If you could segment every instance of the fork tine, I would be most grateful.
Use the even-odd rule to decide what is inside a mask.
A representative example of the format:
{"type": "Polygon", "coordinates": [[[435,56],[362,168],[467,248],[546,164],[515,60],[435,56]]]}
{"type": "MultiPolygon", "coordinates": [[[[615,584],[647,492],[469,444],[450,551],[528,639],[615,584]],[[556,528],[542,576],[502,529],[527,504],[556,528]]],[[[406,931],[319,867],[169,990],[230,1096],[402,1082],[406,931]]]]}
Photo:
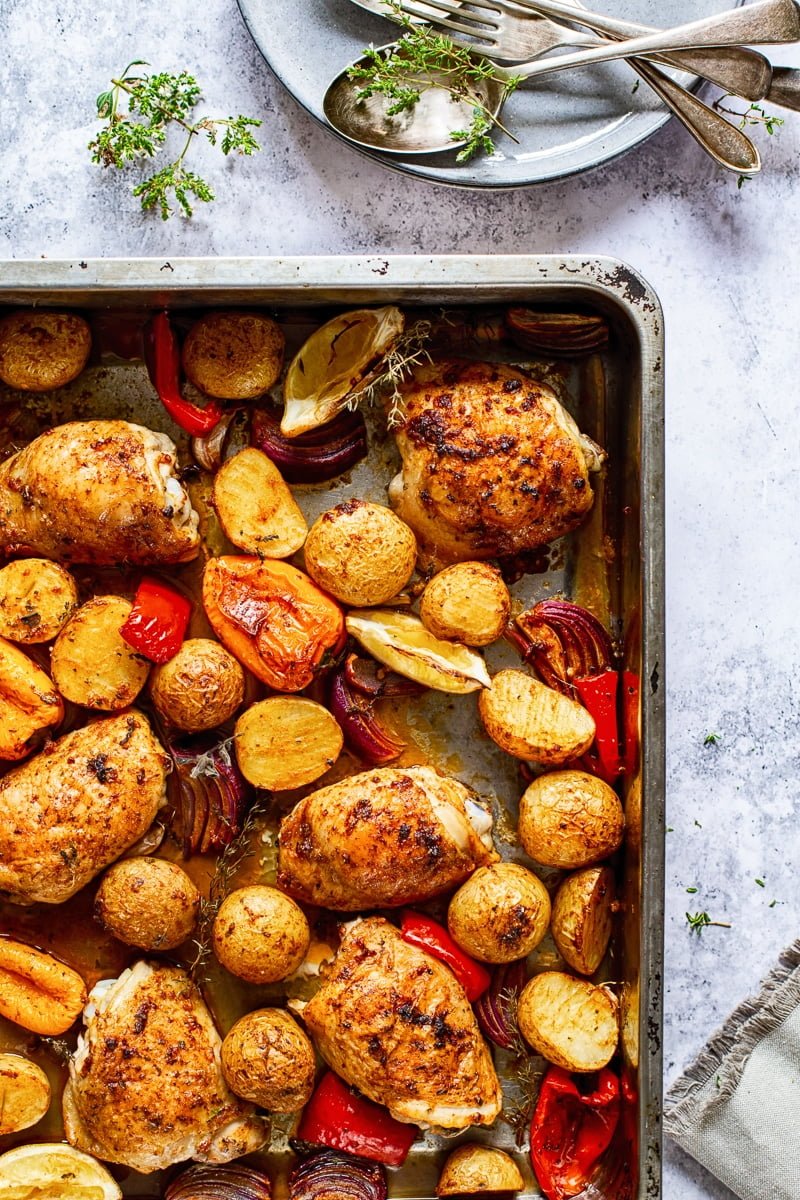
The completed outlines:
{"type": "MultiPolygon", "coordinates": [[[[465,10],[463,6],[458,3],[453,3],[448,0],[424,0],[424,5],[426,9],[432,8],[464,21],[481,25],[488,25],[493,28],[497,27],[495,23],[489,20],[480,13],[475,13],[465,10]]],[[[481,7],[495,14],[496,12],[492,5],[481,3],[481,7]]]]}
{"type": "MultiPolygon", "coordinates": [[[[455,31],[465,34],[471,41],[482,40],[492,44],[495,40],[491,31],[492,27],[488,28],[483,24],[468,25],[444,15],[440,17],[435,16],[429,12],[417,7],[408,0],[398,0],[397,6],[401,12],[420,19],[429,24],[437,26],[449,33],[455,31]]],[[[446,14],[452,12],[456,13],[460,11],[457,7],[445,4],[443,0],[424,0],[426,8],[434,7],[446,14]]]]}

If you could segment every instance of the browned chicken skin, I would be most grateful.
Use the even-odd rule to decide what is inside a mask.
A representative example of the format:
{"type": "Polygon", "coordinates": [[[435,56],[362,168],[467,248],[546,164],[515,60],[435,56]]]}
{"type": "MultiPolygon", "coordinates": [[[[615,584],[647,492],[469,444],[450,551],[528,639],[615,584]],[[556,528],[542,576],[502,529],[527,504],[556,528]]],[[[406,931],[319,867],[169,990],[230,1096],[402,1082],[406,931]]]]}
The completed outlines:
{"type": "Polygon", "coordinates": [[[99,985],[92,994],[86,1017],[87,1028],[70,1065],[70,1077],[62,1097],[66,1139],[80,1150],[146,1173],[192,1157],[205,1162],[225,1162],[258,1149],[266,1140],[268,1127],[249,1104],[232,1095],[220,1071],[220,1037],[199,993],[183,969],[142,960],[109,986],[99,985]]]}
{"type": "Polygon", "coordinates": [[[447,360],[422,365],[402,387],[404,418],[396,436],[403,463],[402,472],[390,483],[389,498],[398,515],[412,527],[421,544],[424,560],[433,565],[514,554],[539,547],[579,526],[594,501],[588,473],[601,465],[599,448],[582,435],[551,389],[505,364],[447,360]]]}
{"type": "Polygon", "coordinates": [[[402,1121],[455,1129],[492,1124],[501,1109],[501,1092],[493,1064],[464,991],[446,966],[403,940],[398,930],[384,919],[372,917],[349,925],[336,959],[318,992],[302,1011],[303,1020],[327,1063],[344,1079],[374,1101],[386,1105],[394,1117],[402,1121]]]}
{"type": "Polygon", "coordinates": [[[71,732],[0,779],[0,898],[23,904],[39,902],[58,904],[68,899],[145,834],[166,799],[167,758],[140,712],[130,711],[71,732]]]}
{"type": "Polygon", "coordinates": [[[199,551],[198,519],[176,474],[175,447],[167,436],[124,421],[100,420],[66,423],[42,435],[0,466],[0,554],[22,553],[42,555],[59,562],[103,565],[175,563],[195,558],[199,551]]]}
{"type": "Polygon", "coordinates": [[[465,786],[426,767],[412,767],[404,769],[384,768],[362,773],[317,791],[300,801],[282,823],[280,831],[278,885],[301,901],[341,911],[354,911],[419,902],[459,885],[474,869],[497,859],[487,830],[492,824],[465,786]],[[473,821],[483,825],[480,836],[473,821]]]}

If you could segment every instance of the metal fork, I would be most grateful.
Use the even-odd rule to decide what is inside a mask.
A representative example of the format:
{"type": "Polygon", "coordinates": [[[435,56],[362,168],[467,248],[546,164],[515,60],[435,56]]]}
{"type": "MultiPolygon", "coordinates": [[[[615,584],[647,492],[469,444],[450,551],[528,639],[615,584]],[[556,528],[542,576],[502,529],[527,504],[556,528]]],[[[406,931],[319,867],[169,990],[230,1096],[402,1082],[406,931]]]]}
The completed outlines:
{"type": "MultiPolygon", "coordinates": [[[[468,0],[468,7],[455,0],[425,0],[422,6],[411,0],[391,0],[385,7],[385,15],[390,16],[392,6],[408,16],[443,29],[457,42],[466,42],[480,54],[507,62],[532,60],[561,46],[595,46],[598,40],[563,23],[567,18],[560,14],[558,24],[542,14],[550,8],[547,0],[468,0]]],[[[763,55],[743,47],[722,47],[718,49],[685,51],[653,56],[653,60],[699,75],[729,92],[750,100],[763,99],[771,81],[771,66],[763,55]]],[[[655,32],[653,28],[605,18],[586,10],[572,19],[612,38],[634,36],[646,32],[655,32]]],[[[555,5],[562,13],[565,4],[555,5]]]]}

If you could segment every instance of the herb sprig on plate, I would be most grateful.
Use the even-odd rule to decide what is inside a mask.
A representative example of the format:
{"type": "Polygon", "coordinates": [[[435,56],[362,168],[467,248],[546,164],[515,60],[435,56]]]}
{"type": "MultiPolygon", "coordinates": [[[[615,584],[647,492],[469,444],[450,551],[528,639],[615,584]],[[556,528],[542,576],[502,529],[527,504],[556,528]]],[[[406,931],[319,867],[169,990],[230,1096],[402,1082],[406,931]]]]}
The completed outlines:
{"type": "Polygon", "coordinates": [[[201,88],[194,76],[187,72],[130,73],[136,68],[149,66],[142,60],[133,60],[118,77],[111,80],[111,88],[97,96],[97,116],[106,123],[88,145],[94,163],[121,168],[135,159],[155,157],[164,145],[169,127],[174,124],[185,131],[186,139],[177,157],[133,188],[133,195],[139,197],[143,211],[156,209],[165,221],[173,214],[175,202],[186,217],[192,217],[194,200],[209,202],[216,198],[208,182],[185,166],[185,159],[194,140],[203,134],[213,147],[219,145],[223,154],[236,153],[249,156],[260,148],[251,130],[262,123],[258,119],[241,115],[226,118],[204,116],[196,121],[194,110],[202,98],[201,88]]]}

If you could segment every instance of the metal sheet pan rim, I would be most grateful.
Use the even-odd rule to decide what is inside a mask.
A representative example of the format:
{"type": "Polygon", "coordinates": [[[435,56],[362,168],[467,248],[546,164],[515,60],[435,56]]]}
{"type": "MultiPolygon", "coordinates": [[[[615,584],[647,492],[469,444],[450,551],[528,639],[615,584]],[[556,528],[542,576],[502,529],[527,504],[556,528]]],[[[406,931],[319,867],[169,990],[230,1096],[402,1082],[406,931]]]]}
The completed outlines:
{"type": "Polygon", "coordinates": [[[258,292],[258,302],[318,303],[344,297],[362,302],[391,294],[398,299],[452,302],[528,299],[538,290],[546,302],[583,297],[623,312],[637,338],[641,381],[641,461],[642,663],[643,667],[642,728],[644,747],[643,785],[648,801],[643,814],[642,841],[643,904],[648,919],[642,922],[642,971],[651,985],[640,996],[641,1055],[640,1060],[639,1177],[638,1200],[660,1200],[661,1180],[662,998],[664,906],[665,665],[664,552],[663,314],[656,293],[637,271],[615,257],[580,255],[371,255],[361,256],[16,260],[0,261],[0,304],[53,303],[145,302],[155,304],[227,303],[258,292]]]}

